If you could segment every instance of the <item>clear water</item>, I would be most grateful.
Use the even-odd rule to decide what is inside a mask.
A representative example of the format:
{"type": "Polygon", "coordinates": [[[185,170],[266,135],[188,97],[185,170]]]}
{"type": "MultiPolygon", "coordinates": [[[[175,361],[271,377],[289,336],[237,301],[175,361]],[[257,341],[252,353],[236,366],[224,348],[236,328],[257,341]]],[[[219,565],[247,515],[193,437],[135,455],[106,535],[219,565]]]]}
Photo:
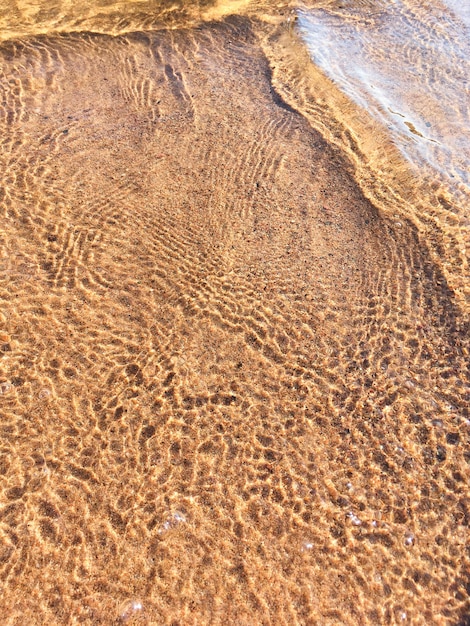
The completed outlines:
{"type": "Polygon", "coordinates": [[[467,624],[470,615],[468,534],[470,485],[468,204],[468,12],[463,2],[207,2],[7,0],[0,11],[0,609],[3,624],[184,624],[349,624],[467,624]]]}

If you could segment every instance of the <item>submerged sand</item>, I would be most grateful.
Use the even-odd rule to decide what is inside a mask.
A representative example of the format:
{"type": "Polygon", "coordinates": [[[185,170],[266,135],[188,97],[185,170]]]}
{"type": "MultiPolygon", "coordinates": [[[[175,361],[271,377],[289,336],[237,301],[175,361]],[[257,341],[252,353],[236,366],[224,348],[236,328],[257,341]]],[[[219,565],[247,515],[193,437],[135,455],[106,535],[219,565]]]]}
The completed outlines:
{"type": "Polygon", "coordinates": [[[469,611],[468,498],[468,391],[465,374],[469,343],[462,311],[413,220],[387,215],[367,199],[344,152],[324,139],[272,84],[272,68],[263,51],[267,27],[247,18],[232,17],[195,28],[118,35],[81,33],[34,37],[2,43],[1,160],[1,408],[0,613],[4,624],[451,624],[464,623],[469,611]]]}

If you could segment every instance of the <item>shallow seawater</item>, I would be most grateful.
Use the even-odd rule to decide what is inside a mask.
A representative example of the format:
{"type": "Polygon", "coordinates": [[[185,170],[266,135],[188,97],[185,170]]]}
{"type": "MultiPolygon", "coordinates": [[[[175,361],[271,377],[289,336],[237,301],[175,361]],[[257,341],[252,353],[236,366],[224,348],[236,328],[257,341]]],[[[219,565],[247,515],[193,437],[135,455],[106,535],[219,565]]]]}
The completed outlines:
{"type": "Polygon", "coordinates": [[[313,624],[426,624],[465,625],[470,617],[469,492],[469,227],[468,12],[453,0],[435,1],[212,2],[17,0],[0,8],[0,417],[0,616],[4,624],[313,624]]]}
{"type": "Polygon", "coordinates": [[[388,129],[406,158],[423,170],[427,165],[457,191],[459,186],[463,186],[468,195],[470,163],[470,125],[468,105],[470,90],[470,43],[468,27],[450,11],[441,6],[406,0],[390,2],[340,2],[300,12],[299,22],[307,40],[315,63],[360,107],[375,115],[388,129]]]}

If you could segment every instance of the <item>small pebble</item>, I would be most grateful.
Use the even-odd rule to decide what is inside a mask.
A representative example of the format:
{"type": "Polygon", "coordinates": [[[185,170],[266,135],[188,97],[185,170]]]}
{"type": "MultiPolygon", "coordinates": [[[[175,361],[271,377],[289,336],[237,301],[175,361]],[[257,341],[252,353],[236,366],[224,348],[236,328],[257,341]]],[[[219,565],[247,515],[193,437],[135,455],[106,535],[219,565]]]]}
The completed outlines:
{"type": "Polygon", "coordinates": [[[362,522],[353,512],[349,512],[347,515],[347,516],[351,521],[353,525],[358,526],[362,524],[362,522]]]}
{"type": "Polygon", "coordinates": [[[176,511],[164,522],[162,526],[158,531],[159,535],[166,531],[170,530],[170,529],[175,527],[182,523],[186,522],[185,516],[180,512],[176,511]]]}
{"type": "Polygon", "coordinates": [[[415,538],[413,534],[410,532],[409,532],[405,534],[404,543],[407,546],[412,546],[414,543],[415,538]]]}
{"type": "Polygon", "coordinates": [[[4,382],[0,384],[0,395],[5,395],[11,391],[12,387],[11,383],[7,382],[4,382]]]}
{"type": "Polygon", "coordinates": [[[141,611],[143,610],[143,606],[141,602],[137,600],[132,600],[124,603],[121,607],[119,611],[119,619],[124,623],[141,611]]]}

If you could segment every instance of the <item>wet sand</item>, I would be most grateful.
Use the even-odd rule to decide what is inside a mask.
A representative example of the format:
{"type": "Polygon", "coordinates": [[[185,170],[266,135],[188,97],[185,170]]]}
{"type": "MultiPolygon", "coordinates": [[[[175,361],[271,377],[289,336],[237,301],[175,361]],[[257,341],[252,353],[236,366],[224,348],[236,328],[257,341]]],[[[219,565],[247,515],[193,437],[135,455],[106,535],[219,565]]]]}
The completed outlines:
{"type": "Polygon", "coordinates": [[[273,30],[253,19],[234,16],[193,28],[118,35],[79,33],[31,37],[2,43],[1,160],[1,405],[0,614],[5,624],[464,624],[469,612],[468,327],[460,305],[414,220],[391,215],[365,197],[348,154],[326,139],[308,122],[313,110],[297,110],[272,75],[280,71],[265,55],[273,30]]]}

